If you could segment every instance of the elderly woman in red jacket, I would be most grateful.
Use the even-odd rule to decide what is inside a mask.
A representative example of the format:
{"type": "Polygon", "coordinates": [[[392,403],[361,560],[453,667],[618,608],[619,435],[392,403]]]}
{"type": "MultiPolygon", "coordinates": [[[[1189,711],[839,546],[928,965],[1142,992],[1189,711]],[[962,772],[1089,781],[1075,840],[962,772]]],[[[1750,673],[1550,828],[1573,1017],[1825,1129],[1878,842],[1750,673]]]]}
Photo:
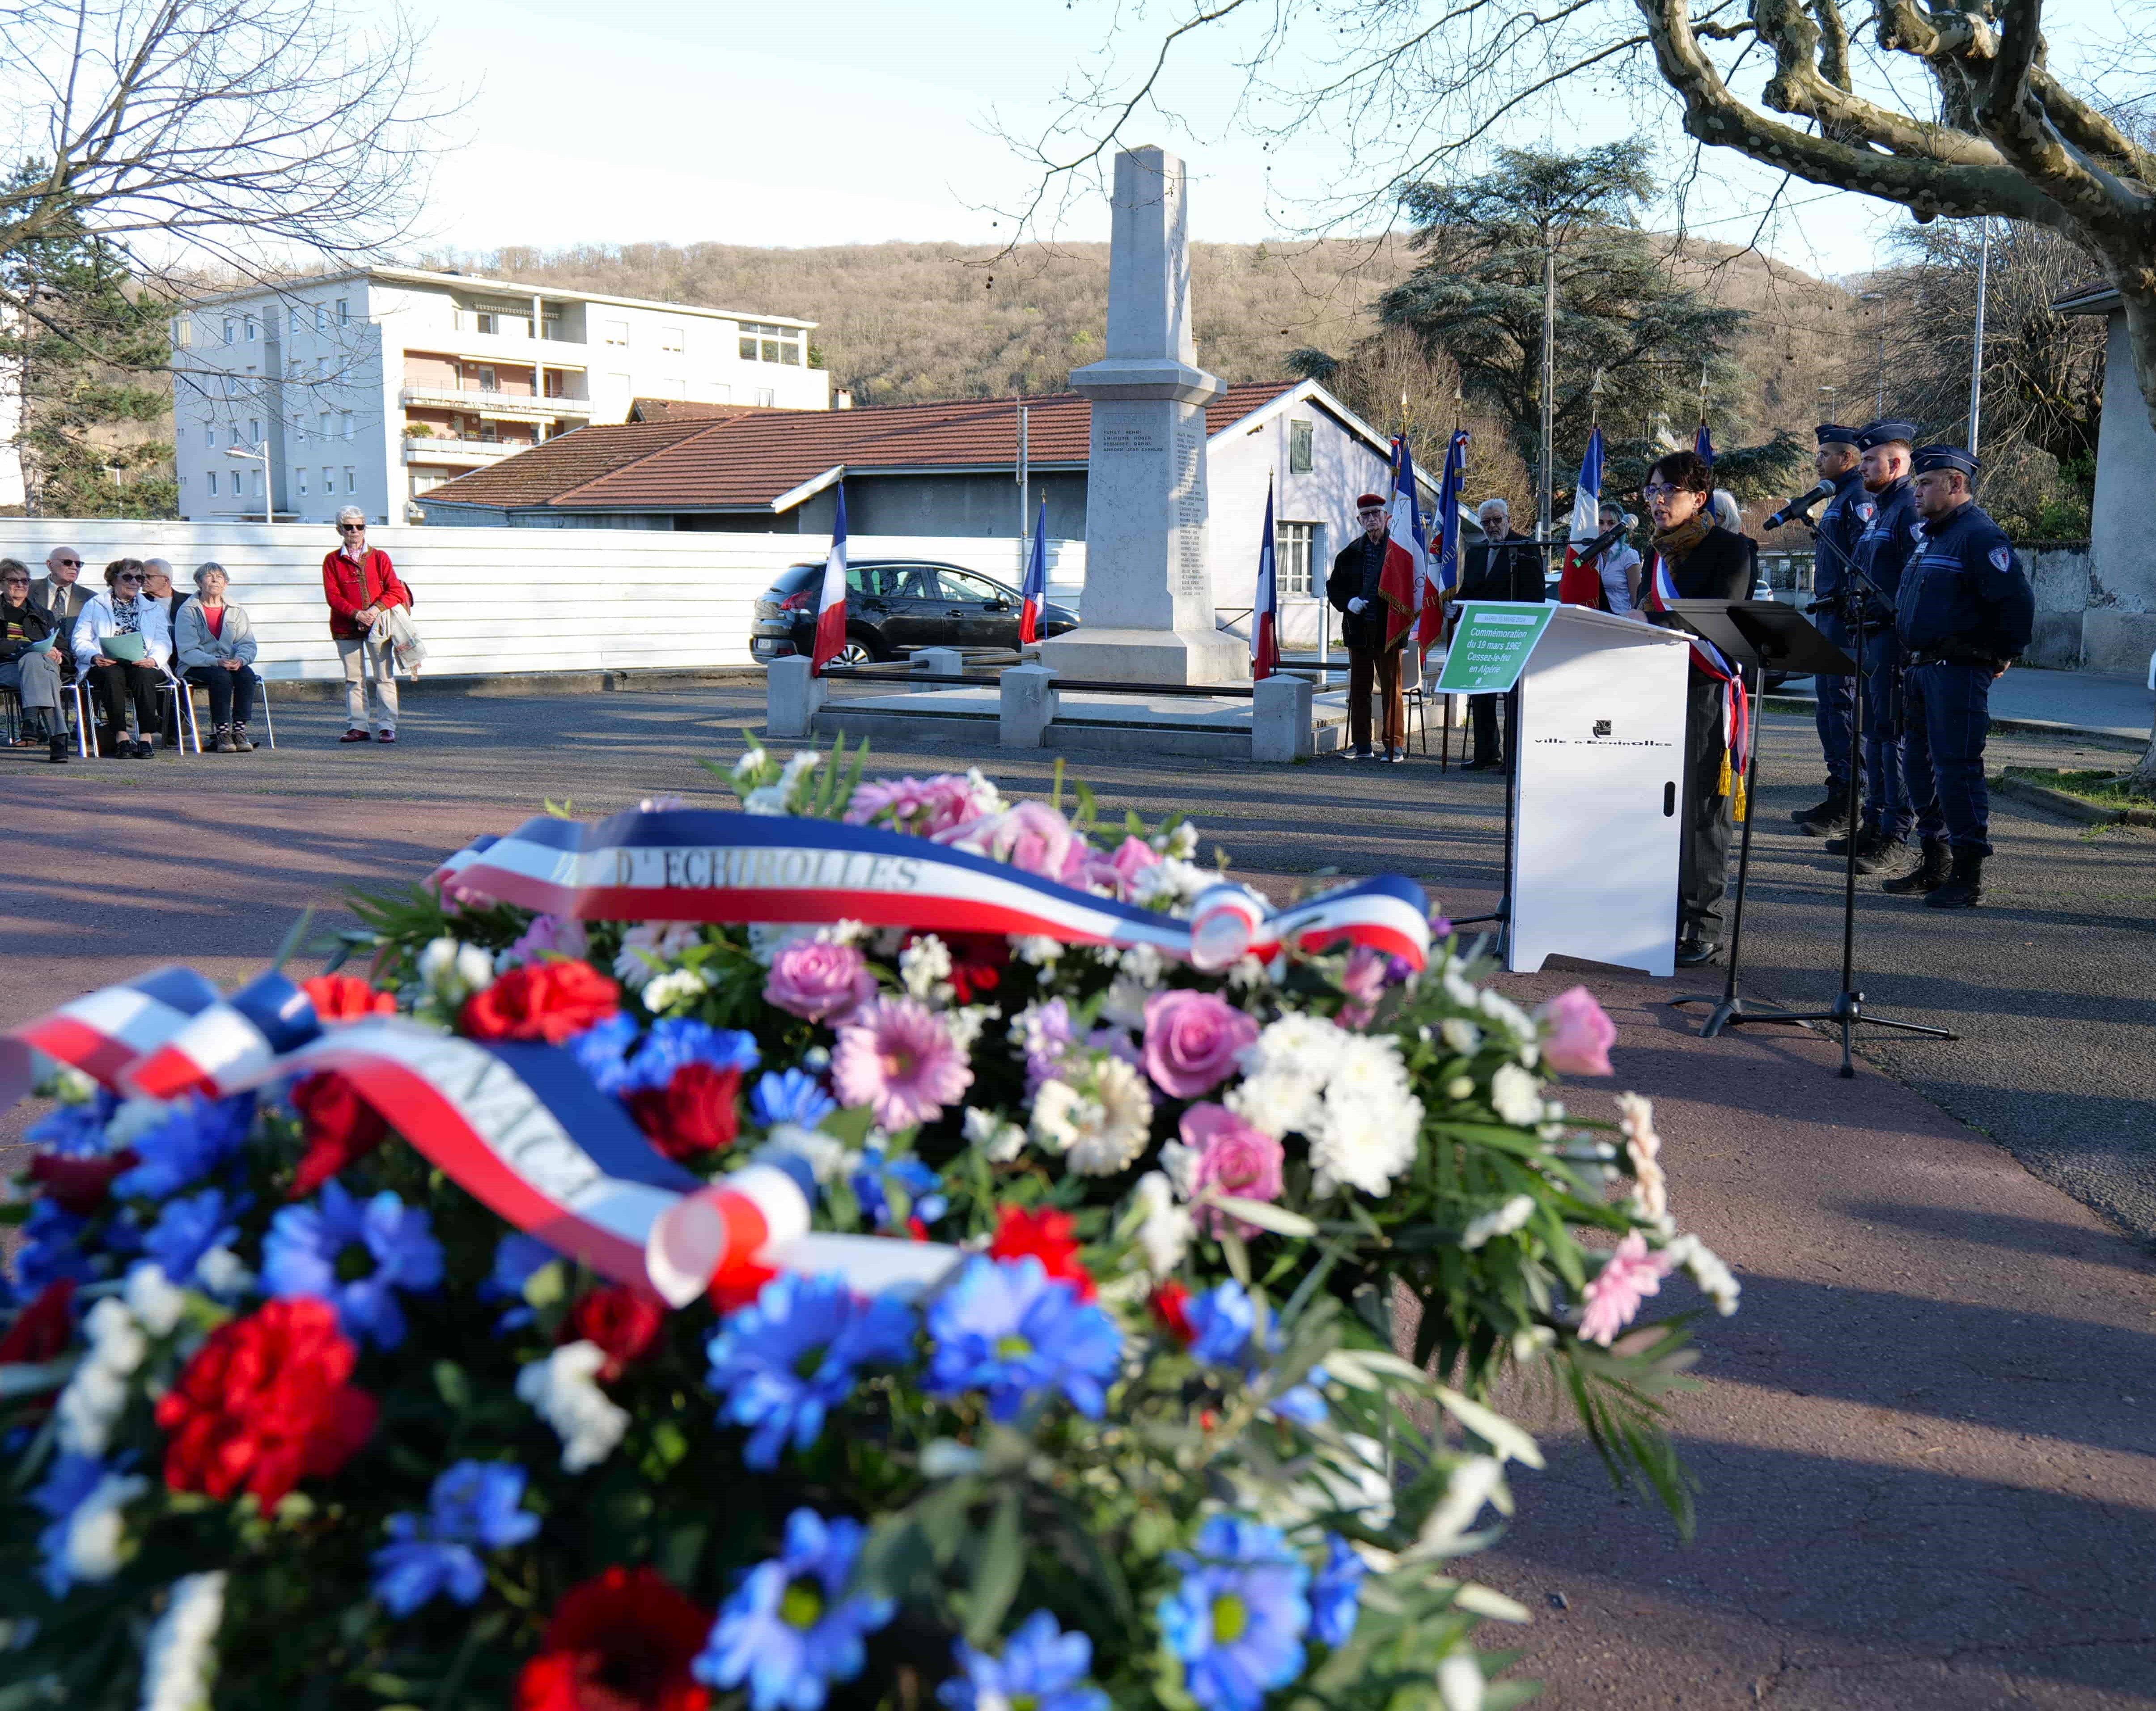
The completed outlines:
{"type": "Polygon", "coordinates": [[[368,741],[367,683],[372,681],[377,701],[377,741],[394,743],[398,706],[392,648],[370,640],[370,630],[385,607],[412,605],[410,592],[398,577],[388,555],[367,545],[365,514],[355,506],[346,506],[337,514],[341,546],[325,556],[322,568],[324,590],[346,685],[347,728],[340,741],[349,743],[368,741]]]}

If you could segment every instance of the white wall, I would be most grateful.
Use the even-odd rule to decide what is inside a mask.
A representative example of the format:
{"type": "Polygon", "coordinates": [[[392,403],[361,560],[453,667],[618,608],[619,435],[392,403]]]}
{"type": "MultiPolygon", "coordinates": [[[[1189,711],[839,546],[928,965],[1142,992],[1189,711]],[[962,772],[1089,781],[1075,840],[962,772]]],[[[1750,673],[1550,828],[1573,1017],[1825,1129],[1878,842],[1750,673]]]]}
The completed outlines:
{"type": "MultiPolygon", "coordinates": [[[[371,528],[371,542],[388,553],[415,594],[414,620],[429,648],[429,675],[748,665],[752,604],[787,565],[822,559],[829,537],[817,536],[397,527],[371,528]]],[[[164,557],[175,565],[177,586],[191,588],[192,568],[208,558],[223,564],[233,579],[229,598],[246,608],[261,645],[258,665],[269,678],[336,678],[341,675],[321,593],[321,561],[335,543],[323,526],[0,518],[0,553],[22,559],[38,573],[53,547],[65,543],[82,551],[85,584],[101,588],[103,565],[121,556],[164,557]]],[[[994,539],[853,536],[849,548],[855,559],[911,556],[964,565],[1014,585],[1021,571],[1016,544],[994,539]]],[[[1050,542],[1050,599],[1074,606],[1083,581],[1084,543],[1050,542]]]]}

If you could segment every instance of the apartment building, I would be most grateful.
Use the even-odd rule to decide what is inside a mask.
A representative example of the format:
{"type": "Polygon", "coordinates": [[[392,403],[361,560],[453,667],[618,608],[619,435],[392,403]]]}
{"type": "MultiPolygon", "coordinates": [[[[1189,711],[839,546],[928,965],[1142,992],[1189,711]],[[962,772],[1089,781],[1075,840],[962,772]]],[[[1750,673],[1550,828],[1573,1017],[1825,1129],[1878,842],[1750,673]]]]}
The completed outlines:
{"type": "Polygon", "coordinates": [[[172,321],[176,455],[182,517],[326,521],[350,503],[379,522],[423,521],[417,498],[437,486],[588,424],[622,423],[636,398],[816,411],[830,408],[829,374],[809,365],[808,336],[815,322],[769,313],[715,310],[575,291],[459,273],[375,267],[247,290],[198,301],[172,321]]]}

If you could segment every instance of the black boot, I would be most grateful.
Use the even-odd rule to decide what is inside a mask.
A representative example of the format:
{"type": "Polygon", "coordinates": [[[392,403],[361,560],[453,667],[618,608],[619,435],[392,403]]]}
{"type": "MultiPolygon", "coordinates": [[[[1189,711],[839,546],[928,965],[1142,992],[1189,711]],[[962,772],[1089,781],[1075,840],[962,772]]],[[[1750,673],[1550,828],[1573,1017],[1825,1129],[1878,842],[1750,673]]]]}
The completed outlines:
{"type": "Polygon", "coordinates": [[[1799,822],[1800,830],[1808,836],[1826,838],[1845,833],[1849,826],[1845,795],[1836,794],[1819,804],[1799,822]]]}
{"type": "Polygon", "coordinates": [[[1907,896],[1934,892],[1947,882],[1951,866],[1950,849],[1944,838],[1927,838],[1922,840],[1922,860],[1918,868],[1882,883],[1881,891],[1891,895],[1907,896]]]}
{"type": "Polygon", "coordinates": [[[1983,901],[1982,868],[1985,856],[1973,849],[1956,848],[1952,852],[1952,877],[1925,897],[1926,906],[1936,908],[1974,907],[1983,901]]]}
{"type": "Polygon", "coordinates": [[[1906,840],[1900,837],[1890,837],[1875,830],[1860,840],[1854,865],[1856,873],[1869,875],[1899,868],[1907,857],[1908,850],[1906,840]]]}
{"type": "Polygon", "coordinates": [[[1811,821],[1831,822],[1838,826],[1841,824],[1845,804],[1845,786],[1830,778],[1826,785],[1827,793],[1821,801],[1809,807],[1791,811],[1790,819],[1801,827],[1811,821]]]}
{"type": "Polygon", "coordinates": [[[52,763],[66,763],[69,759],[69,741],[65,731],[64,727],[53,729],[49,739],[49,762],[52,763]]]}

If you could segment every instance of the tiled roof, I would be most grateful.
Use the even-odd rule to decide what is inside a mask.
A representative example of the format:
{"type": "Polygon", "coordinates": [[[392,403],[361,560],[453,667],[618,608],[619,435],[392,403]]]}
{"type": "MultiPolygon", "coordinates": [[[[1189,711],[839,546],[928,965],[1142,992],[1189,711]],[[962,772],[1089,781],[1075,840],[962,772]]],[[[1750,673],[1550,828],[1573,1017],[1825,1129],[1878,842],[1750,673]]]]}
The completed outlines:
{"type": "Polygon", "coordinates": [[[665,398],[638,397],[632,401],[628,419],[632,422],[696,420],[707,421],[767,409],[772,407],[685,400],[665,398]]]}
{"type": "Polygon", "coordinates": [[[2099,276],[2081,283],[2053,301],[2050,307],[2063,314],[2087,314],[2106,313],[2120,306],[2119,293],[2110,281],[2099,276]]]}
{"type": "Polygon", "coordinates": [[[585,426],[546,441],[533,449],[434,487],[424,496],[497,508],[522,508],[545,505],[557,496],[662,450],[711,427],[708,419],[585,426]]]}
{"type": "MultiPolygon", "coordinates": [[[[1008,467],[1016,458],[1017,399],[1002,398],[828,411],[758,410],[704,423],[668,420],[582,431],[430,491],[428,500],[576,510],[762,508],[839,465],[861,474],[925,470],[1008,467]],[[601,432],[613,435],[670,433],[674,438],[646,441],[648,450],[580,475],[563,463],[520,485],[514,500],[490,496],[516,468],[571,440],[601,432]]],[[[1075,393],[1027,399],[1029,461],[1032,467],[1083,466],[1088,454],[1091,402],[1075,393]]],[[[1209,436],[1275,400],[1296,383],[1275,382],[1233,386],[1206,408],[1209,436]]]]}

